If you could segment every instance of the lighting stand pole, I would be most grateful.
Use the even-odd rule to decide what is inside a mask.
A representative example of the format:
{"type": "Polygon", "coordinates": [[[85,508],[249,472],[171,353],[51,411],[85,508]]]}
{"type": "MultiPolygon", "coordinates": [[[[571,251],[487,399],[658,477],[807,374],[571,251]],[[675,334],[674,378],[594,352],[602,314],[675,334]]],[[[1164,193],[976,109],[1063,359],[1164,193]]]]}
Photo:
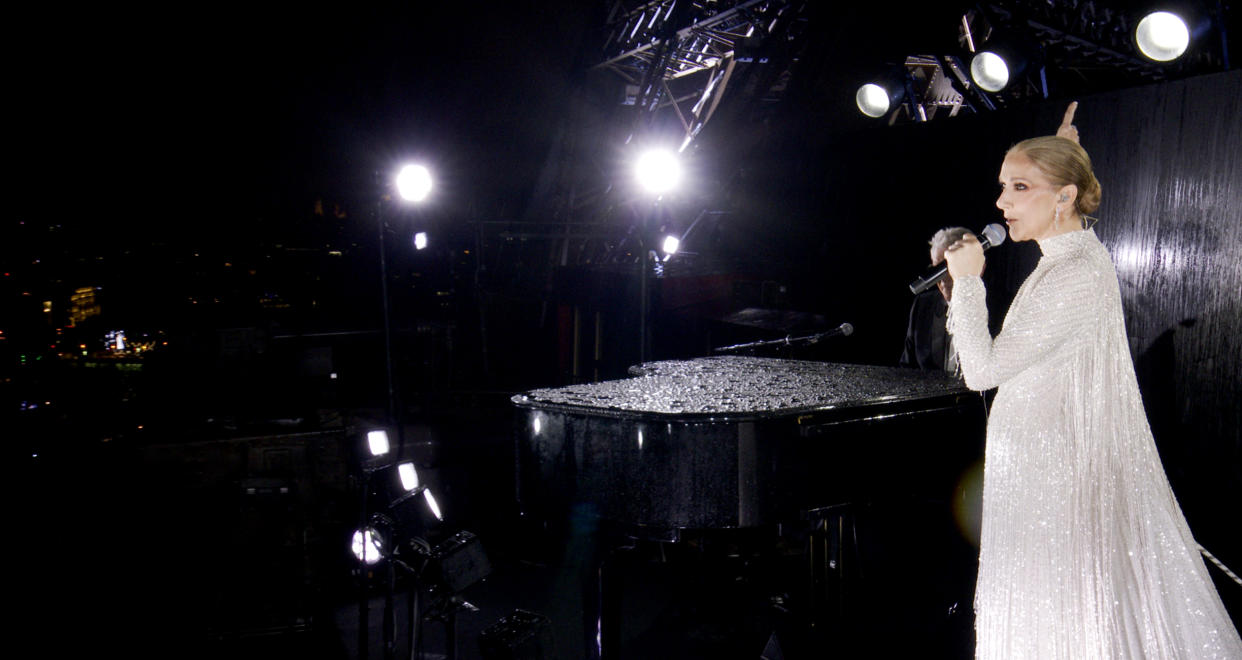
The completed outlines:
{"type": "MultiPolygon", "coordinates": [[[[386,252],[386,225],[384,215],[384,204],[382,199],[376,204],[376,209],[379,243],[379,255],[385,355],[387,394],[387,417],[390,424],[395,423],[397,416],[396,398],[394,384],[391,340],[390,307],[387,283],[386,252]]],[[[403,446],[401,429],[398,425],[397,430],[399,450],[403,446]]]]}
{"type": "Polygon", "coordinates": [[[359,582],[360,588],[358,618],[358,660],[366,660],[369,656],[369,569],[365,559],[368,546],[366,534],[367,524],[366,501],[369,488],[369,475],[364,466],[362,471],[360,524],[358,528],[362,534],[362,556],[359,560],[359,582]]]}
{"type": "Polygon", "coordinates": [[[649,254],[650,250],[647,244],[647,237],[649,230],[651,217],[656,214],[659,203],[658,197],[648,213],[644,214],[641,225],[638,241],[640,253],[638,262],[640,270],[639,286],[640,346],[640,365],[648,360],[650,352],[650,285],[649,281],[650,273],[649,254]]]}
{"type": "Polygon", "coordinates": [[[396,578],[395,559],[390,557],[387,562],[387,582],[385,596],[385,607],[383,624],[384,660],[396,660],[394,595],[396,578]]]}

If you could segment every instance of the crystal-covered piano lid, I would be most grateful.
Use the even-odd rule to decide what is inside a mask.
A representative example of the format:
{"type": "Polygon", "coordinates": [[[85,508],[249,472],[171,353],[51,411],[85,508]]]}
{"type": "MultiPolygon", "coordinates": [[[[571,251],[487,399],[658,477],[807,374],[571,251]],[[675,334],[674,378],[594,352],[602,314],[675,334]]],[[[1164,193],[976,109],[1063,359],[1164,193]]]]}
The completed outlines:
{"type": "Polygon", "coordinates": [[[532,391],[512,398],[522,417],[517,436],[518,498],[524,509],[548,515],[567,506],[586,505],[600,516],[624,524],[665,529],[749,527],[797,517],[804,509],[919,490],[923,496],[944,497],[944,483],[981,451],[983,409],[979,397],[948,375],[897,368],[732,356],[648,363],[631,368],[631,378],[532,391]]]}

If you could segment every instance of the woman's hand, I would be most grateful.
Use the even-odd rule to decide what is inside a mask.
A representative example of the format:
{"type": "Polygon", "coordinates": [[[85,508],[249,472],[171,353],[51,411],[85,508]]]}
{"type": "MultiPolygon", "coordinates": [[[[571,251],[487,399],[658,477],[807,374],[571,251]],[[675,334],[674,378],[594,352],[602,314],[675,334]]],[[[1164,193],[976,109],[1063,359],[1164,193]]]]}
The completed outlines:
{"type": "Polygon", "coordinates": [[[1079,102],[1075,101],[1070,103],[1063,117],[1063,120],[1056,133],[1057,137],[1062,137],[1070,140],[1079,144],[1079,135],[1078,130],[1073,123],[1073,119],[1079,102]]]}
{"type": "Polygon", "coordinates": [[[950,245],[945,252],[945,259],[950,277],[957,279],[968,276],[980,276],[983,270],[985,262],[982,246],[973,234],[966,234],[963,238],[950,245]]]}

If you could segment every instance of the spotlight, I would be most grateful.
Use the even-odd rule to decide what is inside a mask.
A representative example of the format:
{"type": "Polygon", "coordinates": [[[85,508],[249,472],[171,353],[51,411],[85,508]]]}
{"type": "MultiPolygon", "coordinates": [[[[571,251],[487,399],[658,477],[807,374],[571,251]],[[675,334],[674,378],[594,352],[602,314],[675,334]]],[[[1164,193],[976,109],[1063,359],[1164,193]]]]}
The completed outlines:
{"type": "Polygon", "coordinates": [[[1010,79],[1010,72],[1009,67],[1004,58],[991,51],[982,51],[973,58],[970,65],[971,77],[980,87],[989,92],[997,92],[1008,86],[1010,79]]]}
{"type": "Polygon", "coordinates": [[[443,521],[443,514],[429,487],[421,481],[415,466],[412,462],[406,461],[396,465],[394,470],[386,472],[383,480],[378,484],[374,494],[377,499],[377,506],[382,508],[395,524],[394,528],[407,535],[419,536],[436,527],[443,521]]]}
{"type": "Polygon", "coordinates": [[[904,66],[892,67],[886,70],[874,79],[860,86],[856,92],[855,99],[858,108],[864,115],[874,118],[879,118],[886,115],[904,100],[906,88],[906,70],[904,66]]]}
{"type": "Polygon", "coordinates": [[[972,80],[985,91],[995,93],[1004,89],[1025,72],[1038,60],[1039,45],[1008,36],[990,39],[979,52],[974,55],[970,63],[970,72],[972,80]]]}
{"type": "Polygon", "coordinates": [[[673,190],[681,180],[681,168],[676,155],[668,150],[654,149],[646,152],[640,156],[635,165],[635,175],[640,185],[650,193],[660,194],[673,190]]]}
{"type": "Polygon", "coordinates": [[[422,250],[426,248],[428,244],[428,237],[426,232],[418,232],[414,234],[413,240],[413,244],[416,250],[422,250]]]}
{"type": "Polygon", "coordinates": [[[378,563],[384,556],[386,547],[386,540],[376,528],[368,526],[355,531],[352,538],[351,547],[352,553],[358,561],[371,565],[378,563]]]}
{"type": "Polygon", "coordinates": [[[1160,62],[1168,62],[1181,56],[1188,48],[1191,35],[1186,21],[1180,16],[1174,13],[1165,11],[1153,11],[1140,20],[1134,34],[1135,41],[1141,53],[1149,59],[1160,62]]]}
{"type": "Polygon", "coordinates": [[[426,199],[430,193],[433,185],[430,172],[424,165],[407,165],[401,169],[396,178],[396,186],[401,197],[407,201],[420,202],[426,199]]]}
{"type": "Polygon", "coordinates": [[[428,508],[437,521],[442,522],[444,518],[437,501],[429,488],[423,491],[425,501],[428,508]]]}
{"type": "Polygon", "coordinates": [[[385,455],[389,452],[390,448],[388,436],[386,430],[372,430],[367,433],[368,448],[372,457],[377,457],[385,455]]]}
{"type": "Polygon", "coordinates": [[[669,235],[664,238],[662,245],[662,250],[668,257],[674,254],[678,251],[680,244],[680,240],[677,236],[669,235]]]}
{"type": "Polygon", "coordinates": [[[403,462],[398,465],[398,474],[402,488],[406,491],[413,491],[419,487],[419,478],[415,467],[412,462],[403,462]]]}
{"type": "Polygon", "coordinates": [[[888,113],[891,104],[889,96],[882,87],[873,83],[868,83],[861,86],[856,93],[856,103],[860,111],[865,115],[875,118],[881,117],[888,113]]]}

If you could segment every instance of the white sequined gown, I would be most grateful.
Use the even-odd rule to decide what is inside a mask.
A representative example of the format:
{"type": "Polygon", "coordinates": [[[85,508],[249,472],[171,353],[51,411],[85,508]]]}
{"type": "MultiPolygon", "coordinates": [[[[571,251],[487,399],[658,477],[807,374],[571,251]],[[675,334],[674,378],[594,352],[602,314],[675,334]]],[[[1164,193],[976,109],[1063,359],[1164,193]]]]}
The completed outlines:
{"type": "Polygon", "coordinates": [[[956,280],[948,318],[967,385],[976,391],[998,387],[987,429],[982,530],[976,601],[977,658],[989,660],[1178,659],[1242,659],[1242,644],[1216,592],[1163,471],[1143,409],[1126,340],[1117,277],[1109,255],[1092,230],[1071,232],[1039,242],[1044,257],[1019,290],[995,339],[988,332],[984,285],[978,276],[956,280]]]}

